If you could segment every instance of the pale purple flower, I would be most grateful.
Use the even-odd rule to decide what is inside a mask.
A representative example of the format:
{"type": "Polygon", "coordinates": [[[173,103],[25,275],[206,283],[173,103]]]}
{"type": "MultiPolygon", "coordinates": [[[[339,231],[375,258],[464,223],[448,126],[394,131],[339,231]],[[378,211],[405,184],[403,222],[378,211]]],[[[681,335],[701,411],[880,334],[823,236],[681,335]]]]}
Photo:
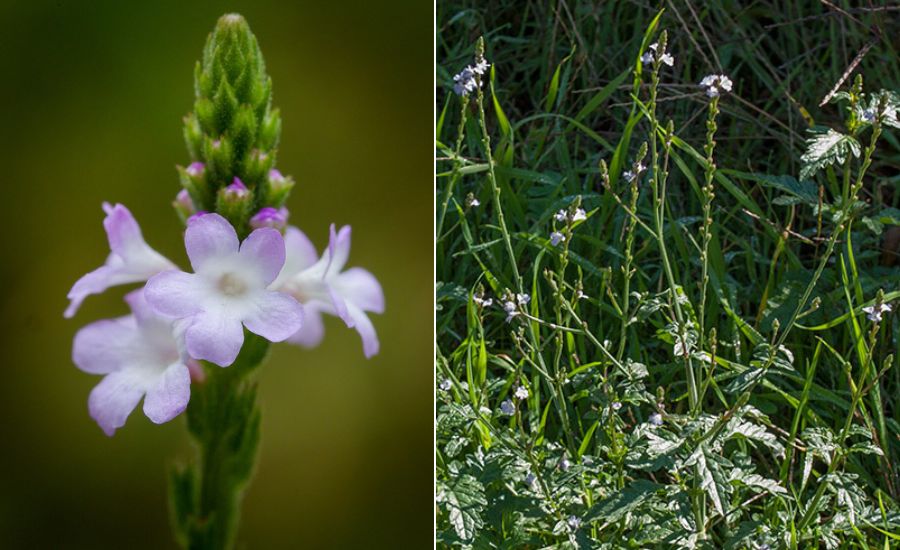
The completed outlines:
{"type": "Polygon", "coordinates": [[[477,60],[475,65],[471,67],[472,71],[479,75],[484,75],[487,71],[490,65],[484,58],[477,60]]]}
{"type": "Polygon", "coordinates": [[[892,311],[891,305],[884,303],[877,306],[873,305],[873,306],[862,307],[862,311],[866,313],[869,320],[873,322],[881,322],[883,313],[892,311]]]}
{"type": "Polygon", "coordinates": [[[153,422],[159,424],[173,419],[184,411],[189,401],[191,376],[187,363],[188,359],[180,342],[179,331],[171,319],[158,315],[146,302],[142,289],[127,294],[126,299],[133,313],[124,317],[94,322],[81,329],[75,336],[73,348],[73,362],[83,371],[93,374],[105,375],[102,381],[91,391],[88,402],[90,415],[109,436],[125,424],[127,418],[143,397],[143,412],[153,422]]]}
{"type": "Polygon", "coordinates": [[[559,469],[563,471],[567,471],[571,467],[571,463],[567,457],[563,457],[560,461],[558,465],[559,469]]]}
{"type": "Polygon", "coordinates": [[[509,416],[515,414],[516,410],[515,404],[509,399],[507,399],[502,402],[500,406],[500,410],[501,414],[509,416]]]}
{"type": "Polygon", "coordinates": [[[515,302],[511,301],[505,301],[502,305],[503,309],[508,314],[505,320],[508,324],[512,319],[514,317],[519,315],[518,306],[515,302]]]}
{"type": "Polygon", "coordinates": [[[268,174],[268,178],[270,183],[283,183],[286,179],[281,172],[277,169],[272,168],[268,174]]]}
{"type": "Polygon", "coordinates": [[[518,400],[523,400],[529,398],[529,393],[527,389],[523,386],[519,386],[514,393],[514,398],[518,400]]]}
{"type": "Polygon", "coordinates": [[[70,303],[63,316],[71,318],[77,311],[84,299],[89,295],[101,293],[113,286],[144,281],[160,272],[174,267],[173,263],[151,248],[144,240],[139,226],[128,209],[119,203],[114,206],[103,202],[103,208],[107,215],[103,222],[107,234],[111,252],[104,265],[81,277],[73,286],[68,295],[70,303]]]}
{"type": "Polygon", "coordinates": [[[637,177],[636,173],[630,170],[623,172],[622,176],[625,181],[630,183],[634,181],[637,177]]]}
{"type": "Polygon", "coordinates": [[[730,78],[725,75],[719,75],[711,74],[703,78],[699,84],[703,88],[705,88],[706,95],[711,98],[719,96],[723,92],[731,92],[733,84],[730,78]]]}
{"type": "Polygon", "coordinates": [[[147,300],[159,313],[184,320],[186,348],[192,358],[210,361],[223,367],[233,363],[244,342],[243,327],[273,342],[284,341],[300,328],[303,317],[302,307],[292,296],[269,289],[285,263],[285,244],[278,230],[267,228],[254,230],[241,244],[231,224],[218,214],[207,214],[192,221],[185,231],[185,247],[195,273],[188,273],[175,269],[158,274],[148,281],[145,290],[147,300]]]}
{"type": "Polygon", "coordinates": [[[302,231],[290,225],[285,231],[285,242],[287,256],[284,268],[272,288],[291,295],[304,305],[302,327],[288,338],[289,342],[306,347],[313,347],[319,344],[324,336],[323,313],[340,317],[349,328],[355,328],[362,340],[364,354],[368,359],[378,353],[380,344],[374,327],[366,312],[383,313],[385,306],[381,285],[369,271],[356,267],[342,271],[349,256],[351,241],[351,227],[346,225],[337,231],[332,223],[328,248],[318,258],[315,247],[302,231]]]}
{"type": "Polygon", "coordinates": [[[448,391],[452,388],[452,383],[450,379],[445,379],[440,383],[439,388],[444,391],[448,391]]]}
{"type": "Polygon", "coordinates": [[[563,222],[567,220],[567,214],[566,210],[562,209],[561,208],[554,216],[555,220],[559,222],[563,222]]]}
{"type": "Polygon", "coordinates": [[[493,304],[493,299],[489,297],[482,295],[475,294],[473,297],[473,302],[480,306],[484,308],[489,307],[493,304]]]}
{"type": "Polygon", "coordinates": [[[673,66],[674,62],[674,57],[665,51],[658,51],[659,46],[658,43],[654,43],[649,46],[650,51],[645,52],[641,57],[641,60],[644,65],[650,65],[657,57],[662,63],[669,66],[673,66]]]}
{"type": "Polygon", "coordinates": [[[478,83],[475,77],[476,73],[471,66],[468,66],[453,77],[454,83],[454,91],[457,95],[464,96],[475,91],[478,87],[478,83]]]}
{"type": "Polygon", "coordinates": [[[872,123],[876,120],[877,116],[875,110],[871,109],[865,109],[862,113],[862,118],[865,122],[872,123]]]}
{"type": "Polygon", "coordinates": [[[566,239],[565,235],[557,231],[555,231],[550,234],[550,242],[552,246],[557,246],[566,239]]]}
{"type": "Polygon", "coordinates": [[[616,401],[612,403],[612,409],[615,410],[620,410],[622,406],[622,403],[618,401],[616,401]]]}
{"type": "Polygon", "coordinates": [[[580,527],[581,523],[581,519],[574,515],[570,515],[567,520],[567,524],[571,530],[576,530],[580,527]]]}
{"type": "Polygon", "coordinates": [[[268,227],[281,230],[286,227],[289,214],[287,208],[283,207],[277,209],[272,207],[264,207],[257,212],[249,221],[250,225],[253,229],[258,229],[264,227],[268,227]]]}
{"type": "Polygon", "coordinates": [[[524,482],[531,488],[533,488],[535,483],[537,479],[534,473],[530,472],[525,476],[524,482]]]}
{"type": "Polygon", "coordinates": [[[661,426],[663,423],[663,419],[661,414],[657,412],[652,414],[651,414],[649,418],[649,423],[654,426],[661,426]]]}
{"type": "Polygon", "coordinates": [[[189,226],[197,220],[209,214],[209,212],[202,210],[196,212],[189,217],[186,222],[188,226],[189,226]]]}
{"type": "Polygon", "coordinates": [[[572,221],[574,222],[586,220],[586,213],[584,209],[580,208],[576,208],[576,209],[572,217],[572,221]]]}

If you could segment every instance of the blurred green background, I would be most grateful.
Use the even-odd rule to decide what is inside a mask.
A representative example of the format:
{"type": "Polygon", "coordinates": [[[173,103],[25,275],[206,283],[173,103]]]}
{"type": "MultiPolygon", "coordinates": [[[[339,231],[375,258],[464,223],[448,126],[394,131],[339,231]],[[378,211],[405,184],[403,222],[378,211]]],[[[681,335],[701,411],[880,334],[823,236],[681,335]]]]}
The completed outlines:
{"type": "Polygon", "coordinates": [[[4,374],[0,380],[0,548],[171,548],[164,475],[170,462],[191,452],[182,418],[162,426],[152,425],[138,409],[114,438],[107,438],[87,414],[86,396],[100,378],[78,371],[70,359],[72,335],[88,321],[125,314],[124,286],[87,300],[75,320],[63,320],[67,292],[77,277],[101,264],[107,253],[101,201],[126,203],[138,220],[150,245],[185,266],[180,224],[169,204],[179,188],[174,165],[188,159],[182,140],[181,118],[192,107],[192,69],[219,15],[236,10],[246,16],[262,47],[284,123],[278,167],[299,182],[288,204],[293,219],[322,249],[331,221],[354,227],[350,264],[368,267],[385,286],[387,313],[373,318],[382,346],[380,355],[366,362],[358,335],[329,317],[325,343],[313,352],[279,344],[262,372],[263,443],[257,473],[245,500],[241,544],[247,548],[329,548],[426,547],[432,544],[432,114],[432,5],[427,2],[18,2],[0,4],[0,152],[3,232],[0,268],[0,335],[4,374]]]}

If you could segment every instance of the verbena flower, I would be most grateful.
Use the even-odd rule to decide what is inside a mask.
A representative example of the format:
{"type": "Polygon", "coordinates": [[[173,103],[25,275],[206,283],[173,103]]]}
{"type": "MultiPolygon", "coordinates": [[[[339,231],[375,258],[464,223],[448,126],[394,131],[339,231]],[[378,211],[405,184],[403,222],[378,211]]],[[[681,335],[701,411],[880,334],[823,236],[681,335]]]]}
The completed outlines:
{"type": "Polygon", "coordinates": [[[221,366],[227,366],[234,362],[244,341],[243,327],[273,342],[283,341],[300,329],[303,316],[302,307],[292,296],[269,289],[285,263],[285,245],[280,232],[270,228],[255,229],[241,244],[231,223],[218,214],[208,214],[191,221],[185,233],[185,245],[194,273],[188,273],[175,269],[160,273],[148,281],[145,290],[147,300],[158,312],[186,322],[185,343],[191,357],[210,361],[221,366]]]}
{"type": "Polygon", "coordinates": [[[612,403],[612,409],[615,410],[620,410],[622,407],[622,403],[618,401],[616,401],[612,403]]]}
{"type": "Polygon", "coordinates": [[[112,205],[103,202],[103,208],[107,215],[103,222],[107,234],[111,252],[104,265],[81,277],[73,286],[68,295],[70,304],[63,315],[68,319],[76,313],[84,299],[91,294],[98,294],[113,286],[145,281],[160,272],[174,267],[173,263],[150,247],[144,240],[139,226],[128,209],[120,204],[112,205]]]}
{"type": "Polygon", "coordinates": [[[126,299],[133,313],[124,317],[94,322],[82,328],[75,336],[73,348],[73,361],[83,372],[105,375],[102,381],[91,391],[88,402],[90,415],[109,436],[125,424],[127,418],[143,397],[144,401],[143,410],[147,417],[156,424],[168,422],[186,409],[189,400],[191,377],[187,364],[189,360],[178,338],[179,332],[171,318],[160,316],[147,303],[142,289],[127,294],[126,299]]]}
{"type": "Polygon", "coordinates": [[[516,316],[519,315],[518,306],[515,302],[507,300],[503,302],[502,307],[507,314],[505,321],[508,323],[516,316]]]}
{"type": "Polygon", "coordinates": [[[731,92],[733,83],[730,78],[725,75],[720,75],[713,74],[705,76],[698,85],[705,89],[706,95],[711,98],[719,96],[723,92],[731,92]]]}
{"type": "Polygon", "coordinates": [[[560,209],[554,216],[555,220],[559,222],[563,222],[567,220],[567,211],[563,209],[560,209]]]}
{"type": "Polygon", "coordinates": [[[561,471],[566,471],[571,467],[571,463],[567,457],[563,457],[560,461],[558,465],[561,471]]]}
{"type": "Polygon", "coordinates": [[[534,487],[537,478],[536,477],[532,472],[529,472],[524,479],[525,484],[532,488],[534,487]]]}
{"type": "Polygon", "coordinates": [[[567,525],[573,530],[577,530],[581,524],[581,519],[574,515],[570,515],[567,520],[567,525]]]}
{"type": "Polygon", "coordinates": [[[586,213],[584,209],[580,208],[576,208],[576,209],[572,217],[573,222],[586,220],[586,213]]]}
{"type": "Polygon", "coordinates": [[[519,386],[514,393],[514,397],[519,400],[523,400],[529,398],[529,393],[527,389],[523,386],[519,386]]]}
{"type": "Polygon", "coordinates": [[[883,304],[864,307],[863,306],[862,311],[866,313],[869,320],[873,322],[882,322],[882,314],[892,311],[890,304],[882,303],[883,304]]]}
{"type": "Polygon", "coordinates": [[[663,423],[663,419],[661,414],[657,412],[652,414],[651,414],[649,418],[649,423],[654,426],[661,426],[663,423]]]}
{"type": "Polygon", "coordinates": [[[502,402],[500,406],[500,410],[501,414],[509,416],[515,414],[516,410],[515,404],[509,399],[507,399],[502,402]]]}
{"type": "Polygon", "coordinates": [[[673,66],[674,62],[674,57],[665,51],[658,51],[659,47],[658,43],[654,43],[649,46],[649,51],[645,52],[641,57],[641,60],[644,65],[648,65],[652,63],[657,59],[666,65],[673,66]]]}
{"type": "Polygon", "coordinates": [[[481,83],[479,77],[485,74],[490,65],[484,58],[479,58],[474,65],[469,65],[453,77],[454,85],[454,91],[457,95],[464,96],[478,89],[481,83]]]}
{"type": "Polygon", "coordinates": [[[450,379],[445,379],[440,383],[439,387],[441,390],[448,391],[452,388],[452,383],[450,379]]]}
{"type": "Polygon", "coordinates": [[[337,232],[333,223],[330,228],[329,246],[319,258],[314,246],[305,234],[294,226],[288,226],[284,239],[287,254],[283,270],[271,287],[291,295],[304,306],[302,327],[291,334],[287,341],[306,347],[313,347],[320,343],[324,335],[323,313],[340,317],[348,328],[355,328],[362,339],[364,354],[368,359],[379,352],[379,341],[373,325],[366,312],[383,313],[385,305],[381,285],[369,271],[356,267],[342,271],[349,256],[351,241],[351,227],[346,225],[337,232]]]}
{"type": "Polygon", "coordinates": [[[549,239],[552,246],[557,246],[566,239],[565,235],[557,231],[553,231],[550,235],[549,239]]]}

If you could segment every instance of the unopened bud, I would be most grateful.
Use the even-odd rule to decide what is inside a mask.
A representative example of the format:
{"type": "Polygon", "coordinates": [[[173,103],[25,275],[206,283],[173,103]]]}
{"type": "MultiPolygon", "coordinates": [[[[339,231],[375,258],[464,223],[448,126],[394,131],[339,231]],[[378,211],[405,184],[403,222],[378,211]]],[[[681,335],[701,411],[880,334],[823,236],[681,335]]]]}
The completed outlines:
{"type": "Polygon", "coordinates": [[[256,229],[267,227],[274,228],[281,231],[286,227],[289,215],[287,208],[282,207],[277,209],[270,207],[264,207],[257,212],[249,221],[251,228],[256,229]]]}

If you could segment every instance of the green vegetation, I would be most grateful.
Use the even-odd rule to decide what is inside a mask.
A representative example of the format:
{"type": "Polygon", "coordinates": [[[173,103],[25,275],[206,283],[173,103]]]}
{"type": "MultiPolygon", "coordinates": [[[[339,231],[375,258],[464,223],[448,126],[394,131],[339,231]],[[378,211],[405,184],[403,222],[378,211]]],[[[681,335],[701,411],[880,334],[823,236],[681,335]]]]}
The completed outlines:
{"type": "Polygon", "coordinates": [[[634,2],[544,4],[501,1],[478,7],[462,1],[438,5],[437,238],[437,538],[439,547],[508,548],[891,548],[900,540],[900,426],[898,419],[900,324],[890,306],[900,298],[900,141],[900,60],[895,49],[899,14],[894,7],[851,8],[847,3],[665,2],[661,11],[634,2]],[[453,94],[454,74],[479,61],[482,48],[489,68],[465,97],[453,94]],[[729,76],[733,89],[719,79],[711,93],[697,84],[709,74],[729,76]]]}

